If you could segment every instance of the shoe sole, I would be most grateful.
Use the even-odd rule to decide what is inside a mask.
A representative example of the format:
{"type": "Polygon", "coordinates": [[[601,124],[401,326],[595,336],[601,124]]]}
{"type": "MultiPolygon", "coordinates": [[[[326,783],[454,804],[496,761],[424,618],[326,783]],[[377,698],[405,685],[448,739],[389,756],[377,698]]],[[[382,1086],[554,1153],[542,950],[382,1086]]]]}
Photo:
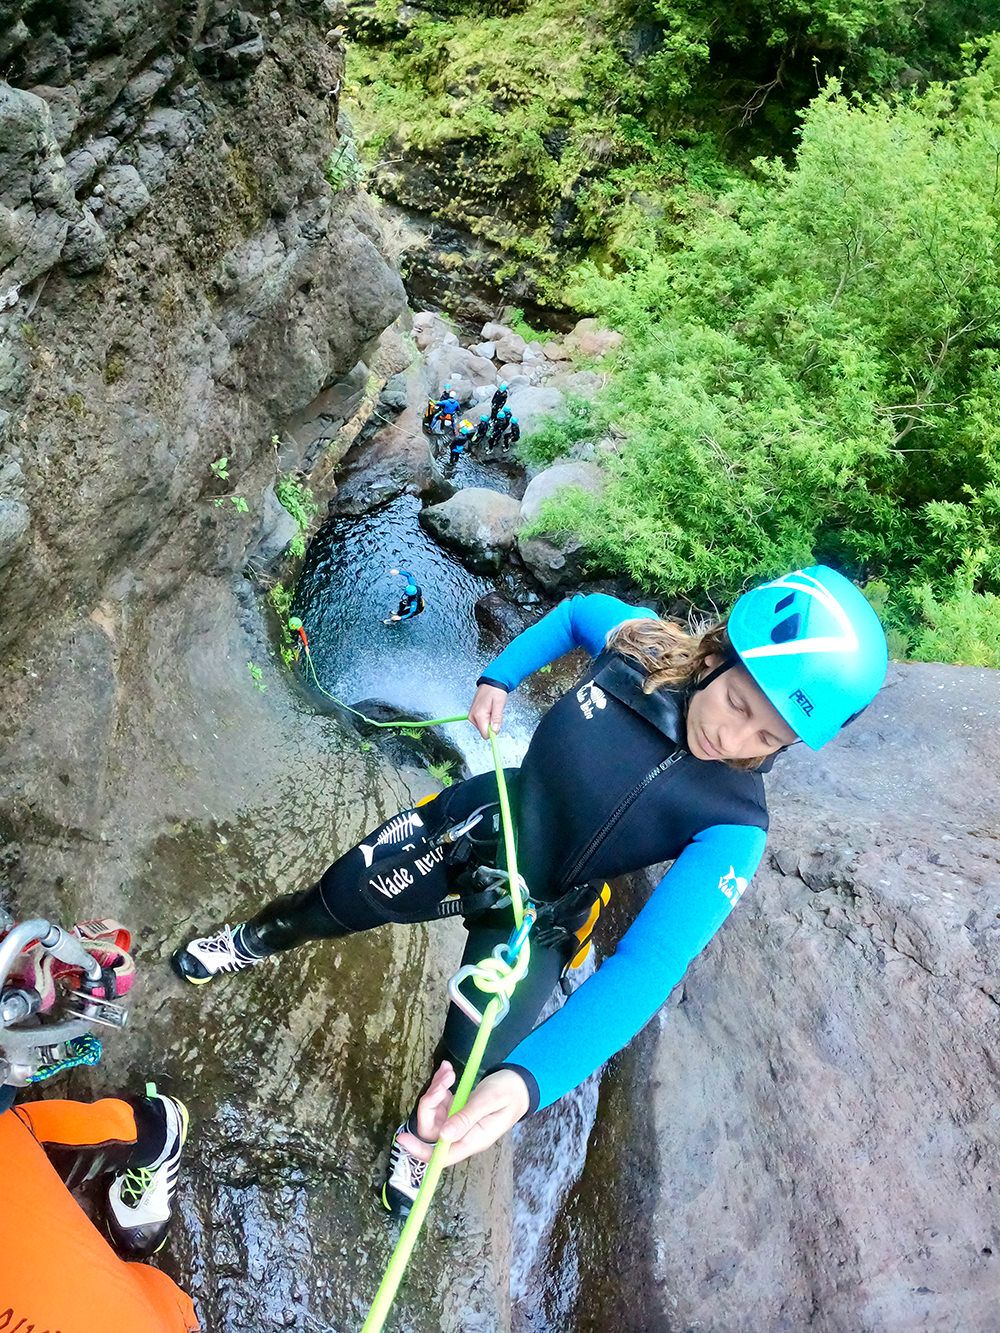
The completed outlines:
{"type": "Polygon", "coordinates": [[[199,978],[191,975],[185,972],[179,961],[181,956],[185,954],[185,950],[181,949],[176,951],[171,955],[170,962],[171,967],[175,974],[181,979],[193,985],[198,986],[206,984],[215,979],[213,975],[209,975],[203,978],[199,978]]]}
{"type": "Polygon", "coordinates": [[[411,1209],[407,1208],[405,1212],[395,1210],[387,1197],[387,1186],[383,1184],[380,1198],[385,1211],[394,1219],[400,1221],[405,1221],[408,1216],[411,1209]]]}

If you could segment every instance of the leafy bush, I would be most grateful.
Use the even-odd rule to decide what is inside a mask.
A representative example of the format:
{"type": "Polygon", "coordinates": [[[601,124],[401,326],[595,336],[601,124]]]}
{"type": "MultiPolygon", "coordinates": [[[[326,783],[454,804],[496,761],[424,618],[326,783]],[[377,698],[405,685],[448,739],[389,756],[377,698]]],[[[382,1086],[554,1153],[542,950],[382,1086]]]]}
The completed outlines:
{"type": "Polygon", "coordinates": [[[294,558],[301,558],[305,552],[305,536],[308,532],[312,519],[318,511],[318,506],[309,487],[289,476],[279,480],[275,488],[276,497],[298,525],[299,531],[292,539],[288,548],[289,554],[294,558]]]}
{"type": "MultiPolygon", "coordinates": [[[[995,243],[1000,223],[1000,42],[997,38],[976,70],[951,86],[932,86],[924,95],[863,106],[831,82],[805,116],[795,161],[760,160],[756,179],[729,190],[693,229],[685,249],[648,255],[625,276],[582,270],[578,301],[598,310],[628,337],[627,354],[604,395],[589,409],[592,436],[614,423],[628,438],[611,462],[604,498],[569,492],[544,511],[544,524],[581,531],[599,568],[624,572],[661,592],[689,591],[726,599],[752,574],[767,574],[820,557],[906,592],[892,599],[891,614],[918,654],[944,652],[979,660],[994,651],[988,623],[1000,585],[1000,251],[995,243]]],[[[569,415],[528,446],[547,455],[585,427],[569,415]]]]}

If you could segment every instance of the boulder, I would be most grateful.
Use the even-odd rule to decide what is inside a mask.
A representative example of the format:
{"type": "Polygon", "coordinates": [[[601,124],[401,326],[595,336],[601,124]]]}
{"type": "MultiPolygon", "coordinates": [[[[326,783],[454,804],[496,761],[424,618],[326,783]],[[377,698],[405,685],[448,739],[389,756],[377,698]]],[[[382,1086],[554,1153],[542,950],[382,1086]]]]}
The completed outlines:
{"type": "Polygon", "coordinates": [[[605,377],[592,371],[571,371],[567,369],[558,371],[549,381],[549,388],[560,390],[563,394],[572,394],[580,397],[589,398],[594,396],[605,384],[605,377]]]}
{"type": "Polygon", "coordinates": [[[496,343],[493,341],[485,341],[481,343],[473,346],[469,350],[476,356],[492,361],[496,355],[496,343]]]}
{"type": "Polygon", "coordinates": [[[554,465],[537,474],[529,483],[521,504],[521,521],[526,525],[533,523],[545,502],[552,498],[557,492],[568,487],[578,488],[595,495],[601,494],[606,483],[606,478],[600,467],[593,463],[579,461],[554,465]]]}
{"type": "Polygon", "coordinates": [[[554,339],[542,344],[543,355],[551,362],[562,362],[569,360],[569,355],[564,346],[562,339],[554,339]]]}
{"type": "MultiPolygon", "coordinates": [[[[552,592],[578,586],[586,577],[587,549],[577,533],[571,532],[539,530],[532,534],[518,535],[518,549],[525,564],[544,587],[552,592]]],[[[535,475],[529,483],[522,500],[521,519],[524,529],[535,523],[545,502],[562,490],[571,486],[599,496],[607,481],[600,468],[593,462],[575,461],[554,465],[535,475]]]]}
{"type": "Polygon", "coordinates": [[[539,583],[547,590],[554,593],[577,588],[586,579],[586,548],[575,533],[554,533],[543,535],[518,537],[517,545],[522,560],[539,583]]]}
{"type": "Polygon", "coordinates": [[[495,339],[496,358],[504,362],[521,362],[526,345],[524,338],[514,333],[508,333],[495,339]]]}
{"type": "Polygon", "coordinates": [[[505,337],[511,334],[511,329],[504,324],[493,322],[489,322],[483,325],[481,332],[482,338],[486,341],[495,341],[499,338],[505,337]]]}
{"type": "Polygon", "coordinates": [[[495,374],[493,363],[456,344],[434,347],[425,357],[428,391],[429,395],[437,397],[444,383],[450,383],[455,394],[463,404],[473,401],[475,385],[492,380],[495,374]]]}
{"type": "Polygon", "coordinates": [[[497,591],[492,591],[481,598],[475,603],[474,612],[475,619],[484,632],[506,646],[517,634],[521,632],[537,619],[537,613],[512,601],[497,591]]]}
{"type": "Polygon", "coordinates": [[[520,423],[522,436],[528,434],[535,428],[542,417],[558,411],[563,406],[564,396],[558,389],[548,387],[516,386],[510,381],[510,392],[508,403],[512,413],[520,423]]]}
{"type": "Polygon", "coordinates": [[[393,412],[401,412],[406,406],[408,397],[407,390],[407,376],[402,373],[397,373],[388,379],[379,396],[379,403],[384,407],[393,412]]]}
{"type": "Polygon", "coordinates": [[[522,362],[540,361],[545,359],[543,344],[535,341],[526,344],[521,358],[522,362]]]}
{"type": "Polygon", "coordinates": [[[498,570],[513,544],[520,519],[520,503],[514,498],[492,490],[472,487],[459,491],[448,501],[422,509],[419,519],[421,525],[441,544],[459,553],[470,569],[485,573],[498,570]]]}
{"type": "Polygon", "coordinates": [[[424,352],[436,347],[458,347],[458,337],[449,326],[439,315],[422,312],[413,319],[413,337],[419,351],[424,352]]]}
{"type": "Polygon", "coordinates": [[[264,491],[260,534],[250,554],[251,563],[266,567],[282,556],[289,544],[299,531],[299,525],[278,499],[272,485],[264,491]]]}
{"type": "Polygon", "coordinates": [[[601,328],[595,319],[588,318],[579,320],[571,333],[564,338],[564,350],[572,356],[579,356],[587,358],[599,358],[618,348],[624,341],[623,335],[616,331],[601,328]]]}

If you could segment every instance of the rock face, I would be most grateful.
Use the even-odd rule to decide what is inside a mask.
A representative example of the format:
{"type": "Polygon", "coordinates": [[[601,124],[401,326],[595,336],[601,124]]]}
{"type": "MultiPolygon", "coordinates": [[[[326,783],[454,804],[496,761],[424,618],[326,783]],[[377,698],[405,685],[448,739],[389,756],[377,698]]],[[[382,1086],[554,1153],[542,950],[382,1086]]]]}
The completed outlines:
{"type": "Polygon", "coordinates": [[[820,756],[796,749],[780,759],[768,781],[773,823],[764,865],[731,919],[673,996],[660,1021],[634,1043],[606,1077],[586,1167],[557,1229],[550,1274],[540,1300],[548,1327],[609,1327],[628,1329],[821,1329],[828,1333],[992,1328],[997,1320],[1000,1144],[995,1096],[1000,947],[997,833],[1000,828],[1000,673],[940,666],[895,667],[877,703],[820,756]],[[567,1303],[565,1263],[571,1260],[583,1281],[567,1303]]]}
{"type": "Polygon", "coordinates": [[[443,503],[421,510],[420,522],[440,543],[460,553],[468,566],[477,572],[488,572],[499,569],[505,556],[512,548],[520,516],[520,502],[510,496],[485,488],[469,487],[461,490],[443,503]]]}
{"type": "Polygon", "coordinates": [[[530,625],[537,617],[532,611],[512,601],[499,592],[493,591],[478,600],[475,605],[474,612],[476,620],[484,632],[501,647],[505,647],[515,636],[530,625]]]}
{"type": "MultiPolygon", "coordinates": [[[[163,0],[147,5],[85,0],[71,6],[0,7],[0,354],[0,643],[0,894],[18,913],[120,918],[135,930],[139,975],[127,1032],[109,1036],[102,1066],[52,1088],[57,1096],[137,1088],[151,1074],[188,1101],[194,1123],[180,1197],[181,1216],[162,1262],[193,1294],[205,1329],[359,1328],[394,1240],[370,1201],[389,1134],[424,1077],[443,1011],[442,988],[462,945],[449,925],[431,963],[423,929],[377,931],[369,938],[300,951],[294,967],[263,967],[242,986],[192,991],[172,978],[166,959],[179,940],[248,912],[274,894],[305,886],[369,828],[434,785],[417,769],[392,770],[335,722],[307,709],[278,668],[243,566],[256,543],[281,540],[272,489],[279,469],[321,476],[342,449],[343,422],[380,391],[372,373],[381,334],[404,309],[402,284],[382,253],[379,225],[364,196],[328,185],[323,172],[334,146],[343,53],[325,4],[220,9],[163,0]]],[[[503,1155],[454,1179],[462,1205],[438,1209],[420,1261],[420,1279],[403,1293],[396,1318],[412,1330],[499,1328],[507,1322],[507,1233],[488,1211],[494,1172],[510,1170],[503,1155]]]]}

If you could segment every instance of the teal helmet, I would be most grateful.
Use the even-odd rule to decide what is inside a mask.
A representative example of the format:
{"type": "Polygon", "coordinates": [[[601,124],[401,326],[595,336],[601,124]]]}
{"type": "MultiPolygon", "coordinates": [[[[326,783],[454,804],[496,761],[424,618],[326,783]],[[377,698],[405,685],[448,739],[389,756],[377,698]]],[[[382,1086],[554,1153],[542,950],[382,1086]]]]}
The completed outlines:
{"type": "Polygon", "coordinates": [[[405,591],[407,595],[411,596],[416,595],[417,591],[416,585],[412,583],[408,583],[405,587],[405,591]]]}
{"type": "Polygon", "coordinates": [[[740,661],[783,719],[811,749],[820,749],[872,701],[884,682],[888,659],[886,636],[877,615],[860,590],[848,579],[828,566],[818,565],[777,578],[743,594],[734,605],[727,624],[728,637],[740,661]]]}

